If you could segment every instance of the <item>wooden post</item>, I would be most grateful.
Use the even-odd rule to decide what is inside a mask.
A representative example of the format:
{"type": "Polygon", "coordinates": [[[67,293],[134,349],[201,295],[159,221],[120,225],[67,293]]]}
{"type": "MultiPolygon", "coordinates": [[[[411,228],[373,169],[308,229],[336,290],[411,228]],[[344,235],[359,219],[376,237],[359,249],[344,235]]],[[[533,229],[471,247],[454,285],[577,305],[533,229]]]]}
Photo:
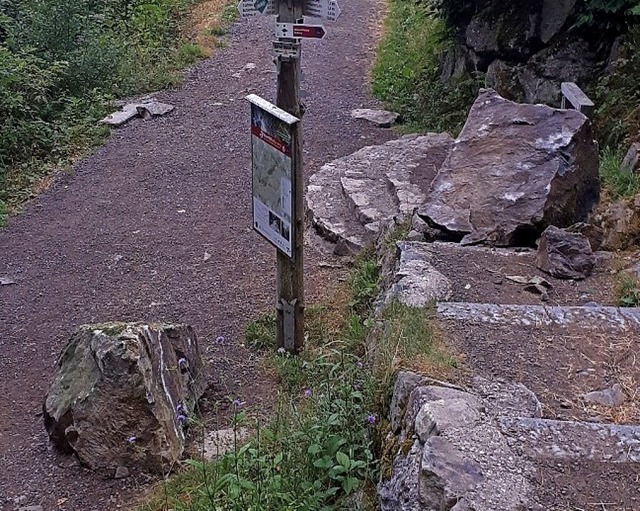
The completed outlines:
{"type": "MultiPolygon", "coordinates": [[[[303,144],[301,123],[296,123],[292,153],[294,167],[292,188],[293,198],[293,232],[292,249],[293,255],[291,259],[277,250],[277,344],[289,352],[297,353],[302,349],[304,334],[304,295],[303,262],[304,215],[303,204],[303,144]]],[[[278,68],[277,81],[277,106],[301,119],[300,90],[300,76],[301,72],[300,59],[279,56],[277,63],[278,68]]],[[[295,23],[303,17],[303,0],[278,0],[277,7],[278,21],[282,23],[295,23]]],[[[290,41],[295,43],[296,39],[290,41]]]]}

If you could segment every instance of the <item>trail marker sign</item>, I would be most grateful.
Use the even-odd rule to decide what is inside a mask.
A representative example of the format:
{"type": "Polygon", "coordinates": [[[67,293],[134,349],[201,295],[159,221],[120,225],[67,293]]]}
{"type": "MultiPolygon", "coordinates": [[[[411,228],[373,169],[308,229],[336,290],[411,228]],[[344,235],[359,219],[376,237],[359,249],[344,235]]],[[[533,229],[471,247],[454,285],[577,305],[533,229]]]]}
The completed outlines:
{"type": "Polygon", "coordinates": [[[341,10],[336,0],[305,0],[303,11],[305,16],[320,18],[330,21],[336,21],[341,14],[341,10]]]}
{"type": "MultiPolygon", "coordinates": [[[[336,0],[305,0],[303,7],[303,15],[306,16],[324,19],[330,21],[336,21],[341,14],[341,10],[336,0]]],[[[240,0],[237,7],[241,17],[247,18],[264,15],[276,15],[276,0],[240,0]]]]}
{"type": "Polygon", "coordinates": [[[312,25],[288,23],[282,23],[276,22],[276,37],[281,38],[292,38],[296,39],[301,38],[310,38],[321,39],[326,35],[326,31],[322,25],[312,25]]]}
{"type": "Polygon", "coordinates": [[[275,0],[240,0],[237,7],[242,18],[247,18],[264,15],[276,15],[276,7],[275,0]]]}

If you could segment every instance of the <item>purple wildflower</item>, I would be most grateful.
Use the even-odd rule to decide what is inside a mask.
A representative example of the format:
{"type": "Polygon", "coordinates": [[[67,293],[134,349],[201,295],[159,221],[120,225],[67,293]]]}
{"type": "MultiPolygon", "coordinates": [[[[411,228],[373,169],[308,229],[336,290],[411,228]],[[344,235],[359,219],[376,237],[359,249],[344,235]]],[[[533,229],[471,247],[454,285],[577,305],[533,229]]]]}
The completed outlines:
{"type": "Polygon", "coordinates": [[[311,397],[312,393],[313,392],[309,389],[306,389],[304,392],[304,396],[308,398],[309,397],[311,397]]]}
{"type": "Polygon", "coordinates": [[[187,421],[187,417],[184,415],[180,414],[176,416],[178,422],[182,425],[184,425],[187,421]]]}
{"type": "Polygon", "coordinates": [[[181,403],[179,403],[176,408],[176,410],[177,414],[182,415],[186,415],[186,411],[184,405],[181,403]]]}
{"type": "Polygon", "coordinates": [[[187,362],[186,358],[180,358],[178,361],[178,367],[182,370],[186,370],[187,366],[187,362]]]}
{"type": "Polygon", "coordinates": [[[225,340],[224,336],[219,336],[215,339],[215,343],[218,344],[224,344],[225,340]]]}
{"type": "Polygon", "coordinates": [[[362,369],[363,367],[363,363],[360,361],[358,361],[356,365],[357,365],[357,368],[362,369]]]}
{"type": "Polygon", "coordinates": [[[137,441],[137,437],[136,436],[132,436],[127,439],[127,441],[130,445],[131,444],[135,443],[137,441]]]}
{"type": "Polygon", "coordinates": [[[237,398],[233,400],[232,403],[234,407],[239,408],[245,403],[238,398],[237,398]]]}
{"type": "Polygon", "coordinates": [[[367,423],[372,425],[376,423],[376,416],[373,414],[369,414],[367,418],[367,423]]]}
{"type": "Polygon", "coordinates": [[[279,349],[278,347],[277,353],[280,354],[285,354],[286,352],[285,348],[284,347],[280,347],[279,349]]]}

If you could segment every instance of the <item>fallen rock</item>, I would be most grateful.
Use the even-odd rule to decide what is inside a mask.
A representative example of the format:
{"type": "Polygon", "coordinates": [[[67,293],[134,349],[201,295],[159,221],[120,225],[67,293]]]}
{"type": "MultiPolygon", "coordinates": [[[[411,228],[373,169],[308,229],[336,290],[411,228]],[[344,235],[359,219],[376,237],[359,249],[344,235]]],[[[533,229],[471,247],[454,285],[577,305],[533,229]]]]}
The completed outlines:
{"type": "Polygon", "coordinates": [[[485,242],[500,246],[525,245],[532,242],[549,225],[568,226],[585,219],[599,199],[598,156],[589,121],[582,113],[572,110],[558,110],[542,105],[518,104],[504,99],[492,90],[483,89],[472,107],[465,126],[433,182],[426,200],[418,213],[428,224],[457,237],[464,245],[485,242]]]}
{"type": "Polygon", "coordinates": [[[145,119],[149,119],[153,117],[166,115],[174,110],[174,106],[169,104],[153,101],[154,102],[145,103],[136,107],[139,116],[145,119]]]}
{"type": "Polygon", "coordinates": [[[399,113],[384,110],[362,109],[353,109],[350,116],[353,118],[366,120],[383,128],[388,128],[395,124],[399,117],[399,113]]]}
{"type": "Polygon", "coordinates": [[[623,160],[620,167],[621,170],[627,172],[640,172],[640,168],[639,164],[640,160],[640,143],[634,143],[630,147],[623,160]]]}
{"type": "Polygon", "coordinates": [[[124,466],[121,465],[117,467],[115,472],[114,479],[122,479],[128,477],[130,474],[129,470],[124,466]]]}
{"type": "Polygon", "coordinates": [[[159,102],[153,98],[140,102],[125,104],[119,112],[114,112],[98,122],[104,124],[115,127],[120,127],[132,119],[139,116],[145,119],[149,119],[153,117],[165,115],[173,111],[175,107],[172,105],[159,102]]]}
{"type": "Polygon", "coordinates": [[[201,374],[203,367],[196,336],[191,327],[182,325],[153,325],[118,323],[81,326],[71,337],[59,360],[56,374],[43,407],[45,427],[53,444],[62,451],[76,454],[83,465],[112,477],[120,467],[163,473],[182,456],[186,435],[185,430],[193,413],[195,404],[205,389],[201,374]]]}
{"type": "Polygon", "coordinates": [[[539,269],[557,278],[580,280],[590,275],[594,268],[596,260],[589,241],[583,234],[576,233],[550,226],[543,233],[539,241],[536,264],[539,269]]]}
{"type": "Polygon", "coordinates": [[[589,392],[583,395],[583,399],[587,402],[601,405],[613,408],[622,405],[626,400],[626,396],[620,385],[616,383],[611,387],[602,390],[589,392]]]}
{"type": "Polygon", "coordinates": [[[566,229],[568,232],[579,233],[585,236],[589,241],[592,251],[595,252],[599,250],[603,243],[604,239],[604,233],[603,229],[593,224],[583,222],[579,222],[570,226],[566,229]]]}

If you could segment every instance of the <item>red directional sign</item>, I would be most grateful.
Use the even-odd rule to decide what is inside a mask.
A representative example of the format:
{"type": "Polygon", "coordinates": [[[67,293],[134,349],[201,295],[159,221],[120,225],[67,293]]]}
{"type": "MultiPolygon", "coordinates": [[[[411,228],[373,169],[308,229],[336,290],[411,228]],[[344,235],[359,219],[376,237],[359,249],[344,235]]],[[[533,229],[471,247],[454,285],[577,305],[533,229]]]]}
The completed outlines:
{"type": "Polygon", "coordinates": [[[311,25],[287,23],[276,23],[276,37],[281,38],[315,38],[320,39],[325,36],[326,32],[322,25],[311,25]]]}
{"type": "Polygon", "coordinates": [[[293,36],[296,38],[316,38],[320,39],[324,37],[326,33],[324,27],[320,25],[293,25],[293,36]]]}

